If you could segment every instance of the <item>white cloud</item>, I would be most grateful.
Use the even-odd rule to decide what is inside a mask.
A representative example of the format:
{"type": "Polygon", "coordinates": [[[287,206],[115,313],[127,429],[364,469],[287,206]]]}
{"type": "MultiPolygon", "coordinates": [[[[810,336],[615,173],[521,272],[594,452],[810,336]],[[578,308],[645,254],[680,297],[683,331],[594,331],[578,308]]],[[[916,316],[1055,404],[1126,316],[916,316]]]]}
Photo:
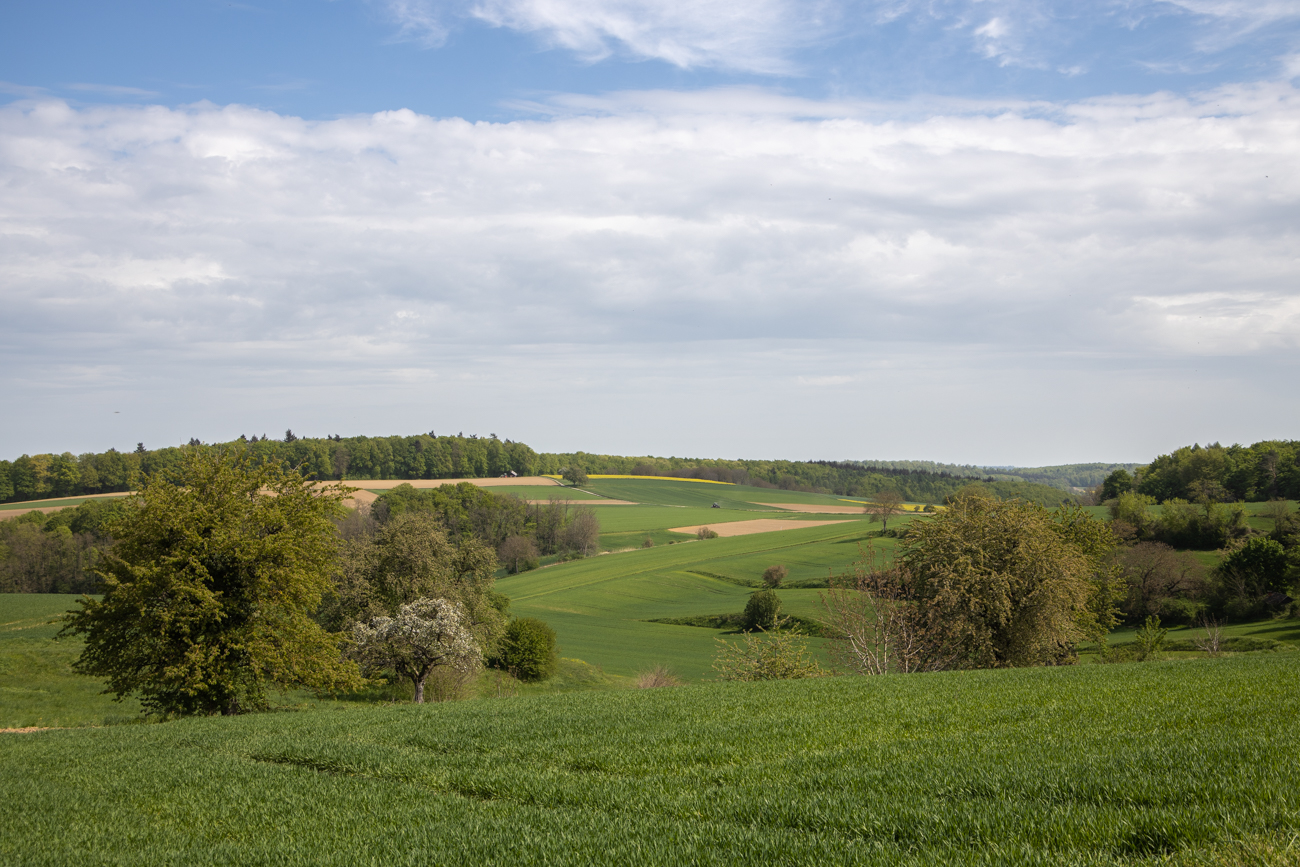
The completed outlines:
{"type": "MultiPolygon", "coordinates": [[[[1024,444],[1089,401],[1114,399],[1156,429],[1188,418],[1165,398],[1207,364],[1236,401],[1270,376],[1292,376],[1300,333],[1296,214],[1300,182],[1289,170],[1300,129],[1300,91],[1277,85],[1229,88],[1188,100],[1161,95],[1033,105],[820,105],[747,90],[685,95],[646,93],[566,100],[554,118],[500,124],[439,120],[402,110],[316,123],[236,106],[73,108],[53,100],[0,107],[0,354],[9,374],[0,398],[13,407],[37,394],[79,394],[66,407],[124,395],[156,407],[190,405],[186,419],[236,419],[250,431],[289,406],[341,431],[421,430],[467,413],[504,430],[512,417],[554,447],[569,447],[545,409],[568,388],[599,402],[624,382],[643,403],[614,402],[633,416],[587,429],[607,447],[629,450],[656,431],[688,429],[774,456],[795,440],[803,415],[753,427],[749,407],[780,400],[814,413],[809,390],[845,402],[812,458],[884,453],[853,442],[853,418],[888,410],[921,420],[898,433],[913,455],[1026,463],[1028,452],[1003,453],[993,426],[965,432],[983,451],[921,450],[953,406],[976,420],[1032,386],[1040,404],[1024,444]],[[699,424],[663,414],[676,403],[698,412],[699,424]],[[297,399],[275,391],[289,382],[303,385],[297,399]],[[339,407],[370,407],[350,423],[339,407]]],[[[1272,408],[1280,423],[1300,423],[1296,409],[1272,408]]],[[[179,438],[225,435],[191,425],[179,438]]],[[[8,451],[52,446],[4,439],[8,451]]]]}
{"type": "Polygon", "coordinates": [[[401,26],[403,35],[439,46],[446,38],[451,21],[466,16],[495,26],[538,35],[550,47],[565,49],[592,63],[618,53],[633,59],[656,59],[683,68],[711,67],[765,74],[783,74],[793,72],[789,52],[830,35],[830,23],[839,4],[788,0],[719,0],[534,0],[470,0],[466,2],[438,2],[434,0],[387,0],[388,11],[401,26]]]}
{"type": "Polygon", "coordinates": [[[1053,70],[1068,78],[1114,62],[1172,73],[1205,72],[1212,56],[1249,40],[1263,40],[1300,19],[1300,3],[1293,0],[1111,0],[1082,4],[1068,0],[875,0],[853,3],[842,0],[711,0],[371,0],[380,3],[399,28],[396,38],[416,41],[428,47],[442,46],[457,23],[469,20],[536,36],[546,47],[568,51],[589,63],[616,56],[632,60],[657,59],[684,69],[707,68],[768,75],[796,75],[810,72],[799,63],[801,49],[822,48],[904,20],[930,33],[936,45],[946,42],[1003,66],[1053,70]],[[1145,56],[1112,55],[1114,35],[1142,29],[1153,35],[1145,56]]]}

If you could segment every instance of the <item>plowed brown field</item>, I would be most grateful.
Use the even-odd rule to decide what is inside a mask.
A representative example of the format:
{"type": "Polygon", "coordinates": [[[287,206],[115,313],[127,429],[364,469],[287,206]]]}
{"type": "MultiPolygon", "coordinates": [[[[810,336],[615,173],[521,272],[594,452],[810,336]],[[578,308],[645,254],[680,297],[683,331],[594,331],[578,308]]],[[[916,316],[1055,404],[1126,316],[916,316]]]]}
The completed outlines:
{"type": "Polygon", "coordinates": [[[671,532],[694,534],[702,527],[709,527],[721,537],[729,537],[810,527],[816,527],[830,524],[845,523],[847,521],[810,521],[771,519],[758,519],[756,520],[697,525],[686,527],[670,528],[671,532]]]}

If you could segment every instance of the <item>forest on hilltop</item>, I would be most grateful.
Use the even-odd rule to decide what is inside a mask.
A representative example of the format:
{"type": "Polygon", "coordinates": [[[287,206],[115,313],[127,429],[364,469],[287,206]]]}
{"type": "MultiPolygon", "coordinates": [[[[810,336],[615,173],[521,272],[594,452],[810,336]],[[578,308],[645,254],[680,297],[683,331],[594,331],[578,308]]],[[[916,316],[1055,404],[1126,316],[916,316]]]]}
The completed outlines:
{"type": "Polygon", "coordinates": [[[185,446],[146,449],[141,443],[134,452],[105,451],[100,453],[23,455],[15,460],[0,460],[0,503],[132,491],[140,476],[178,468],[187,450],[235,446],[248,449],[257,459],[284,463],[316,478],[355,481],[383,479],[490,478],[512,473],[522,476],[556,474],[571,466],[592,474],[658,475],[712,480],[780,489],[868,497],[885,490],[896,491],[909,501],[938,503],[967,485],[978,484],[999,497],[1015,497],[1055,505],[1065,499],[1060,491],[1046,486],[1009,479],[900,468],[869,467],[850,462],[769,460],[737,460],[568,453],[539,453],[523,443],[495,436],[433,435],[370,437],[298,437],[288,430],[283,438],[244,437],[229,443],[206,444],[195,439],[185,446]]]}
{"type": "Polygon", "coordinates": [[[1161,502],[1172,499],[1229,501],[1300,497],[1300,442],[1279,439],[1247,445],[1191,445],[1158,457],[1148,465],[1114,464],[1080,464],[996,472],[977,467],[914,461],[874,462],[715,459],[538,452],[523,443],[491,436],[422,434],[413,436],[298,437],[288,430],[283,438],[244,437],[229,443],[205,444],[196,439],[184,446],[81,454],[38,454],[0,461],[0,503],[132,491],[139,476],[176,468],[188,449],[240,446],[263,460],[285,463],[317,478],[341,480],[471,478],[556,474],[571,466],[592,474],[658,475],[715,480],[764,487],[865,497],[894,489],[910,502],[939,502],[972,483],[1001,498],[1014,497],[1054,505],[1067,498],[1062,489],[1092,487],[1113,476],[1124,490],[1134,490],[1161,502]]]}

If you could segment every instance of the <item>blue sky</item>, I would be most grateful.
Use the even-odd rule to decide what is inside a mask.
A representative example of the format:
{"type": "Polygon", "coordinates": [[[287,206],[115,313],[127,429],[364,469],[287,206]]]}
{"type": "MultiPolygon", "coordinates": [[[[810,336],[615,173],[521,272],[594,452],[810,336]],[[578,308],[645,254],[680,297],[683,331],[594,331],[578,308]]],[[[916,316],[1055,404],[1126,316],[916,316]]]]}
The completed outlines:
{"type": "Polygon", "coordinates": [[[1057,100],[1112,94],[1202,90],[1227,83],[1281,77],[1300,48],[1300,14],[1295,3],[1198,0],[1183,2],[1013,2],[717,3],[712,14],[674,15],[710,4],[559,2],[440,3],[327,0],[268,2],[103,3],[51,0],[7,5],[0,34],[0,79],[11,83],[10,98],[38,91],[80,102],[239,103],[311,119],[407,107],[422,114],[493,120],[519,116],[518,102],[549,93],[596,93],[635,89],[698,89],[730,85],[767,87],[813,99],[908,99],[919,95],[1057,100]]]}
{"type": "Polygon", "coordinates": [[[1300,366],[1300,92],[1300,0],[1063,3],[1035,0],[834,3],[577,0],[305,0],[279,3],[18,3],[0,9],[0,317],[0,402],[24,409],[0,422],[0,453],[125,448],[293,429],[301,434],[492,430],[548,450],[791,458],[913,458],[1006,465],[1147,458],[1186,443],[1300,436],[1300,405],[1290,398],[1300,366]]]}

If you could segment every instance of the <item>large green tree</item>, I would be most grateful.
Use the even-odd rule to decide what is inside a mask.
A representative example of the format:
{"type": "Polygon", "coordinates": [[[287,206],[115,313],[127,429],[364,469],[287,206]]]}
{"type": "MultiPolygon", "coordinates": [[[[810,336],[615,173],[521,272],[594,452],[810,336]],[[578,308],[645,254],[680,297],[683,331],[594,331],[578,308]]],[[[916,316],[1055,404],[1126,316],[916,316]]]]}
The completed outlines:
{"type": "Polygon", "coordinates": [[[64,632],[85,637],[85,647],[74,668],[81,673],[108,679],[108,690],[120,697],[138,693],[146,710],[166,714],[234,713],[267,707],[269,688],[351,689],[362,682],[358,668],[341,656],[341,636],[326,632],[312,617],[328,587],[339,541],[331,519],[339,513],[346,489],[318,486],[277,464],[256,464],[241,450],[220,451],[188,450],[175,470],[146,477],[137,496],[108,527],[116,542],[102,569],[103,599],[83,597],[80,610],[68,613],[64,632]]]}
{"type": "Polygon", "coordinates": [[[1115,543],[1108,527],[1075,507],[1050,511],[1037,504],[972,496],[958,498],[943,512],[926,521],[912,523],[896,557],[909,593],[925,616],[924,631],[940,667],[992,667],[1055,664],[1072,660],[1074,645],[1088,638],[1102,638],[1116,622],[1118,601],[1123,591],[1116,569],[1105,562],[1115,543]]]}

